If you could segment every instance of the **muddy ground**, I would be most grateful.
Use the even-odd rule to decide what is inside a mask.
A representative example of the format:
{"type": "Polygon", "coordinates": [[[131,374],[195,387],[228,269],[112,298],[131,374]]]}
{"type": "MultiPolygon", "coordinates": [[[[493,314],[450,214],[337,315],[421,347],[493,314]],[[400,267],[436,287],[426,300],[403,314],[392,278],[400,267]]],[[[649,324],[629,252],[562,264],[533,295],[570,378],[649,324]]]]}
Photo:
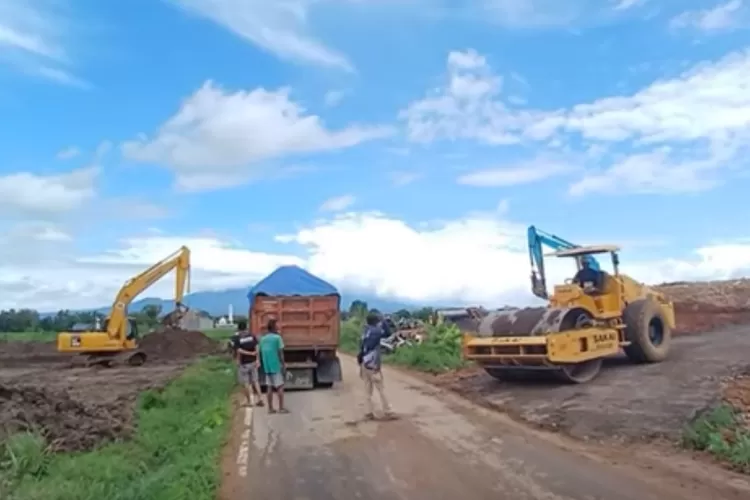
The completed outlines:
{"type": "Polygon", "coordinates": [[[84,450],[92,448],[100,443],[125,437],[132,431],[134,407],[138,394],[145,390],[163,387],[199,356],[218,352],[220,346],[199,332],[164,332],[147,335],[139,345],[149,356],[148,362],[142,367],[72,367],[71,356],[57,354],[54,344],[11,342],[0,344],[0,438],[19,431],[29,430],[43,434],[52,449],[61,451],[84,450]]]}
{"type": "Polygon", "coordinates": [[[624,356],[609,360],[599,377],[584,385],[563,385],[547,382],[510,383],[497,381],[477,368],[435,377],[435,382],[483,405],[499,409],[520,420],[551,430],[562,431],[577,438],[603,440],[611,439],[636,440],[659,438],[676,439],[690,420],[699,412],[721,401],[723,383],[728,378],[746,370],[750,362],[750,327],[735,326],[707,335],[687,335],[675,338],[670,358],[662,363],[646,365],[631,365],[624,356]]]}

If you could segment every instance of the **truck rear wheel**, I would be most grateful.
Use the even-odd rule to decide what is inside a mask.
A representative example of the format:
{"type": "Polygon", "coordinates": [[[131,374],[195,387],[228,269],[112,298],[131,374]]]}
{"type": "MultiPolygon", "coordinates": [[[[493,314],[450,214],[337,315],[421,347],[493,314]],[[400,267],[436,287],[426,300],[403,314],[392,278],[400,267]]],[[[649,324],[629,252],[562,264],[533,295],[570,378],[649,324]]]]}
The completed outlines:
{"type": "Polygon", "coordinates": [[[624,348],[625,353],[632,362],[639,363],[650,363],[663,361],[667,356],[671,343],[671,330],[658,304],[651,299],[643,299],[630,303],[623,312],[623,320],[625,324],[625,338],[632,343],[624,348]]]}

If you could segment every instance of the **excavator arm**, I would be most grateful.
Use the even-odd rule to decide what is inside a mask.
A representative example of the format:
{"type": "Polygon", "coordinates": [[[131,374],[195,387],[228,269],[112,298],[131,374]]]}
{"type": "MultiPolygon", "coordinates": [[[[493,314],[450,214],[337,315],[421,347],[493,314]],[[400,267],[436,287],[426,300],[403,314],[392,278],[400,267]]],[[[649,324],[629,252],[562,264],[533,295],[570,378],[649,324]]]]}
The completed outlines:
{"type": "Polygon", "coordinates": [[[174,269],[176,273],[175,298],[175,311],[167,315],[166,319],[170,326],[176,325],[188,309],[183,303],[184,296],[190,285],[190,251],[185,245],[181,248],[166,258],[150,267],[138,275],[126,281],[118,293],[112,306],[106,329],[110,338],[122,341],[126,340],[128,327],[128,307],[136,297],[174,269]]]}
{"type": "MultiPolygon", "coordinates": [[[[546,276],[543,250],[543,246],[547,246],[556,251],[567,249],[578,248],[579,246],[563,239],[555,235],[539,230],[533,225],[527,229],[528,241],[528,247],[531,266],[531,275],[532,291],[534,295],[542,299],[547,300],[549,296],[546,283],[546,276]]],[[[586,255],[581,258],[587,261],[592,269],[600,270],[599,262],[592,255],[586,255]]]]}

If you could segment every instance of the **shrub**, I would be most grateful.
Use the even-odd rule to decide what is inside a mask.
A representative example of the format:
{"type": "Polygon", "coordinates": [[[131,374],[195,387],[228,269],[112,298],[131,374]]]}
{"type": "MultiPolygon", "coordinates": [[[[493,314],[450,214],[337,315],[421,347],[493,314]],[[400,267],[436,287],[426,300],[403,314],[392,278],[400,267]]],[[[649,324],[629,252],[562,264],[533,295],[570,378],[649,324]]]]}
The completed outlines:
{"type": "MultiPolygon", "coordinates": [[[[431,373],[438,373],[458,368],[464,365],[461,352],[461,331],[454,325],[443,324],[435,327],[431,326],[426,326],[426,335],[422,343],[399,347],[394,354],[384,355],[384,362],[431,373]]],[[[352,354],[357,353],[363,327],[362,321],[353,318],[342,323],[340,347],[342,351],[352,354]]]]}
{"type": "Polygon", "coordinates": [[[694,420],[686,429],[683,435],[683,445],[688,448],[701,451],[705,451],[728,463],[734,467],[745,472],[750,472],[750,431],[744,423],[741,415],[733,407],[726,405],[721,405],[705,413],[694,420]]]}

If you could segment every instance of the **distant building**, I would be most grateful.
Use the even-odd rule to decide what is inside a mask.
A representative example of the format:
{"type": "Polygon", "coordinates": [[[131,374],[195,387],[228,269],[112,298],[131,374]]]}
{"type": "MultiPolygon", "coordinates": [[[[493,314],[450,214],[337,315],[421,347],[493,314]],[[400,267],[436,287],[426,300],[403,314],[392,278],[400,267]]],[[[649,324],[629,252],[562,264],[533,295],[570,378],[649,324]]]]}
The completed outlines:
{"type": "Polygon", "coordinates": [[[214,326],[214,321],[209,314],[204,311],[189,310],[180,322],[182,328],[186,330],[203,330],[212,329],[214,326]]]}

